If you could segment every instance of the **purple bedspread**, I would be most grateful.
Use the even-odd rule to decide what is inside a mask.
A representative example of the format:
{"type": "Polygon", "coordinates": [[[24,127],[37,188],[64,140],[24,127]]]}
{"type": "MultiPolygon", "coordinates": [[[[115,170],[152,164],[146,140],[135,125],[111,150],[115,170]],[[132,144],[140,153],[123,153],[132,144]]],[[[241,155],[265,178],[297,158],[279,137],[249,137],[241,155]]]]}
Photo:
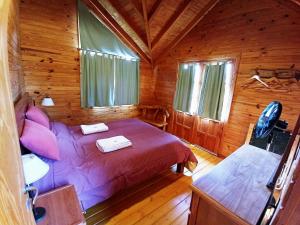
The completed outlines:
{"type": "Polygon", "coordinates": [[[63,185],[70,184],[74,184],[77,193],[81,202],[82,206],[86,209],[108,198],[117,192],[123,189],[145,180],[177,163],[193,162],[197,162],[197,160],[189,148],[184,145],[177,137],[162,131],[137,119],[127,119],[107,123],[110,131],[88,135],[82,135],[81,131],[79,126],[69,127],[61,123],[56,122],[52,123],[52,130],[56,134],[60,150],[61,160],[55,161],[43,158],[43,160],[49,164],[50,169],[46,176],[34,184],[41,192],[45,192],[63,185]],[[98,150],[95,143],[97,139],[112,137],[112,136],[122,135],[132,141],[133,146],[109,153],[103,153],[98,150]]]}

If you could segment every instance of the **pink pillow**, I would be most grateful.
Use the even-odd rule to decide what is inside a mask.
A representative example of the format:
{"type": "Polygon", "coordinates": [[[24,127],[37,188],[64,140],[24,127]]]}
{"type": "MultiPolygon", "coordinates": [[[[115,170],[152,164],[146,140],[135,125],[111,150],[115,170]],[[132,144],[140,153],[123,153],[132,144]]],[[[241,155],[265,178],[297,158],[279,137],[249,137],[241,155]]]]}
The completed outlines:
{"type": "Polygon", "coordinates": [[[60,158],[59,150],[57,141],[56,137],[53,133],[53,132],[41,125],[33,121],[25,119],[25,123],[21,138],[20,139],[21,143],[28,149],[34,153],[48,158],[51,159],[59,160],[60,158]]]}
{"type": "Polygon", "coordinates": [[[30,105],[26,113],[26,115],[27,119],[31,120],[48,128],[49,130],[50,128],[50,124],[48,116],[40,109],[39,108],[32,105],[30,105]]]}

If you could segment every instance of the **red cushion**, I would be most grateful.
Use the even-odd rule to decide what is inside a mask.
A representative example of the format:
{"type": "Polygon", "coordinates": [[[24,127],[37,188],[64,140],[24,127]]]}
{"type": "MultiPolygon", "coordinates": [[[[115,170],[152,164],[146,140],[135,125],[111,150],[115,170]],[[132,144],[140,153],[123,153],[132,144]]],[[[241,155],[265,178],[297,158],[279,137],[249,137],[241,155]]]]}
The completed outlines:
{"type": "Polygon", "coordinates": [[[40,109],[39,108],[32,105],[30,105],[26,113],[26,115],[27,119],[31,120],[44,126],[50,129],[50,122],[48,116],[40,109]]]}
{"type": "Polygon", "coordinates": [[[28,149],[34,153],[48,158],[51,159],[59,160],[60,158],[59,149],[56,137],[52,131],[51,131],[47,128],[33,121],[25,119],[25,123],[21,138],[20,139],[21,143],[28,149]]]}

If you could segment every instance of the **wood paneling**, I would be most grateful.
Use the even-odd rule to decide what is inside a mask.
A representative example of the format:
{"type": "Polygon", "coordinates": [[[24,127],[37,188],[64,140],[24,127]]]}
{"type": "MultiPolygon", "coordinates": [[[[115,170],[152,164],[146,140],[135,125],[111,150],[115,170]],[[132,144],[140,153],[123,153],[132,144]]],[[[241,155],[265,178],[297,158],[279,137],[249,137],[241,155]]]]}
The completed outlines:
{"type": "Polygon", "coordinates": [[[8,26],[8,52],[9,68],[11,88],[12,92],[13,100],[16,100],[18,96],[24,92],[25,87],[24,82],[24,78],[22,73],[21,60],[20,46],[19,27],[19,1],[12,1],[12,3],[10,6],[8,26]]]}
{"type": "MultiPolygon", "coordinates": [[[[157,60],[160,55],[165,53],[170,48],[177,44],[206,14],[220,0],[150,0],[146,1],[134,0],[99,0],[98,2],[109,12],[116,22],[135,42],[146,55],[151,56],[152,61],[157,60]],[[147,19],[145,19],[145,14],[147,14],[147,19]]],[[[95,0],[85,0],[88,1],[97,1],[95,0]]]]}
{"type": "MultiPolygon", "coordinates": [[[[234,95],[228,122],[224,126],[222,139],[220,145],[220,153],[225,156],[233,152],[244,142],[247,132],[250,123],[255,123],[258,117],[266,105],[273,100],[278,100],[282,102],[283,106],[283,113],[281,118],[289,121],[289,128],[292,129],[294,125],[300,110],[300,103],[298,100],[300,96],[300,89],[293,86],[286,92],[264,89],[241,88],[241,84],[251,77],[250,70],[258,68],[265,69],[290,68],[293,64],[298,70],[300,67],[300,7],[290,1],[266,0],[241,1],[235,0],[223,0],[218,3],[205,17],[176,47],[172,49],[154,65],[154,73],[156,80],[155,94],[158,102],[172,108],[173,98],[176,86],[176,82],[177,66],[179,61],[192,60],[208,60],[222,58],[238,58],[239,62],[234,95]]],[[[169,130],[172,131],[172,126],[169,126],[169,130]]]]}
{"type": "Polygon", "coordinates": [[[9,28],[8,24],[14,24],[15,17],[10,14],[18,10],[19,1],[13,0],[15,1],[2,1],[0,4],[0,110],[0,180],[0,224],[14,225],[31,225],[35,224],[31,208],[26,208],[27,195],[24,192],[24,179],[19,142],[16,123],[14,114],[13,101],[11,93],[12,92],[10,82],[11,75],[9,72],[8,53],[10,38],[14,35],[9,32],[15,32],[14,29],[9,28]]]}
{"type": "Polygon", "coordinates": [[[195,117],[194,130],[193,128],[192,134],[192,138],[191,143],[194,143],[200,146],[202,146],[208,150],[211,151],[216,154],[219,154],[218,150],[220,146],[220,143],[222,135],[223,127],[223,123],[218,121],[208,119],[199,117],[195,117]]]}
{"type": "MultiPolygon", "coordinates": [[[[48,2],[35,0],[24,0],[21,2],[20,15],[21,43],[22,63],[24,70],[26,89],[36,102],[38,106],[41,102],[42,98],[47,94],[51,96],[55,103],[54,107],[45,108],[52,119],[58,120],[70,124],[77,124],[83,122],[104,121],[136,116],[138,112],[135,106],[91,109],[82,109],[80,106],[80,71],[78,47],[77,16],[77,7],[76,0],[69,0],[55,1],[55,5],[48,2]]],[[[154,82],[151,65],[144,61],[141,61],[140,103],[149,103],[153,102],[154,82]]]]}
{"type": "Polygon", "coordinates": [[[186,140],[191,143],[196,144],[217,155],[219,154],[218,150],[219,150],[221,138],[222,138],[223,124],[222,122],[199,117],[176,111],[173,111],[169,129],[173,134],[186,140]]]}

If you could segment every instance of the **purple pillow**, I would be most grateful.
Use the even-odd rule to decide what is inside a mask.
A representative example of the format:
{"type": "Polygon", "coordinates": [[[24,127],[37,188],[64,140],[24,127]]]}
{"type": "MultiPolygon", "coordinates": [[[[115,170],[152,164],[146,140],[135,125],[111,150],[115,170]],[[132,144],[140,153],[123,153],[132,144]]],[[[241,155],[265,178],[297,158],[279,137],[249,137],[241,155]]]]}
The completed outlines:
{"type": "Polygon", "coordinates": [[[40,109],[39,108],[32,105],[30,105],[26,113],[26,118],[44,126],[50,129],[50,124],[48,116],[40,109]]]}
{"type": "Polygon", "coordinates": [[[20,139],[21,143],[28,149],[37,154],[48,158],[51,159],[59,160],[60,158],[59,150],[57,141],[56,137],[53,133],[53,132],[41,125],[33,121],[25,119],[25,123],[21,138],[20,139]]]}

